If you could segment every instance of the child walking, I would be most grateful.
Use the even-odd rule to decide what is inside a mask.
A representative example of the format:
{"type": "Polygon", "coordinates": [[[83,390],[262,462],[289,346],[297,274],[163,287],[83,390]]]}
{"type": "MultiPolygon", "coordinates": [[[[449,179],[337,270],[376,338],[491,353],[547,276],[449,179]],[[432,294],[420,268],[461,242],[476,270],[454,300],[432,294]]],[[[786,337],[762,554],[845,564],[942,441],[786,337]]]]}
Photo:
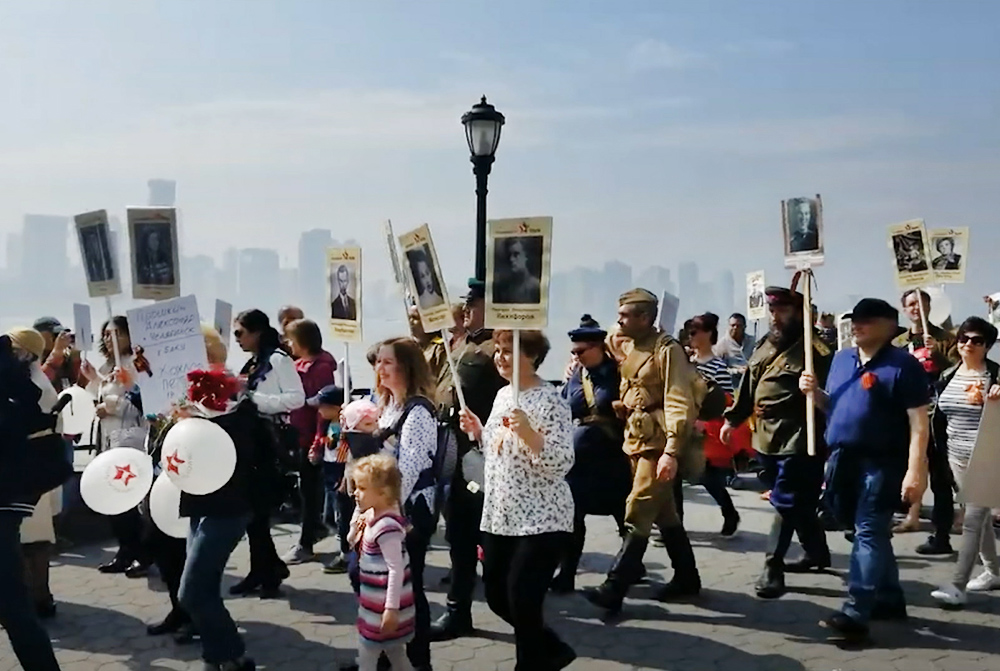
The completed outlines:
{"type": "Polygon", "coordinates": [[[405,544],[407,522],[400,512],[401,475],[394,458],[383,453],[359,459],[354,465],[352,475],[356,507],[351,523],[349,542],[357,548],[360,578],[359,613],[357,622],[360,638],[358,663],[361,671],[376,671],[380,655],[384,653],[394,671],[413,671],[406,652],[406,644],[414,635],[415,611],[405,544]]]}

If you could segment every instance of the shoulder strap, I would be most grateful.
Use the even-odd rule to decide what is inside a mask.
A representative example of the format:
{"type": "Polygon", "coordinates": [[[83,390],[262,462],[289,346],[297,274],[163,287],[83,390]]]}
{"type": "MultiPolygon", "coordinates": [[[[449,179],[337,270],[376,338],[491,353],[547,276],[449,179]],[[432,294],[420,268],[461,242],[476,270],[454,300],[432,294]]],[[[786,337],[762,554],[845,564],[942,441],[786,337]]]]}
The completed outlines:
{"type": "Polygon", "coordinates": [[[597,407],[594,386],[586,367],[581,367],[580,371],[581,379],[581,385],[585,399],[591,414],[597,414],[597,407]]]}
{"type": "Polygon", "coordinates": [[[383,432],[383,439],[400,435],[402,428],[410,412],[417,407],[425,407],[434,419],[436,409],[431,401],[425,397],[421,396],[414,396],[407,400],[399,417],[393,425],[383,432]]]}

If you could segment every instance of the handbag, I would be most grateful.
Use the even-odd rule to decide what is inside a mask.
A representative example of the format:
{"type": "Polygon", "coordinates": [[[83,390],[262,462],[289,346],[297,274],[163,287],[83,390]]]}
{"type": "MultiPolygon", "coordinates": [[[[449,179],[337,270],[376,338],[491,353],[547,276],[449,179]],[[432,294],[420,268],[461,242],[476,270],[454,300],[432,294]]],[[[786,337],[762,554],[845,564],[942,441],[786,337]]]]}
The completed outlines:
{"type": "Polygon", "coordinates": [[[296,457],[299,450],[299,432],[293,425],[279,418],[273,418],[265,417],[265,424],[278,462],[281,466],[289,471],[299,471],[299,462],[296,457]]]}
{"type": "Polygon", "coordinates": [[[483,494],[483,489],[485,485],[485,458],[479,446],[473,445],[463,456],[461,461],[462,471],[462,477],[466,481],[468,490],[475,494],[483,494]]]}

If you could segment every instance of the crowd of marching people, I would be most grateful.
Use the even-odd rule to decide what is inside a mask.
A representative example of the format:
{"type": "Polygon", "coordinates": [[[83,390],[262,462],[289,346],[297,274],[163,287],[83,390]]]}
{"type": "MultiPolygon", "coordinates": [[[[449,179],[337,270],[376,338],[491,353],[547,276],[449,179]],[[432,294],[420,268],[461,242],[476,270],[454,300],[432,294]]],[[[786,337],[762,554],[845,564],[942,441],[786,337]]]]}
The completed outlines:
{"type": "Polygon", "coordinates": [[[684,524],[682,483],[704,487],[720,508],[722,538],[737,534],[741,520],[728,489],[735,471],[758,471],[774,513],[754,593],[763,600],[784,595],[787,576],[829,569],[828,530],[846,530],[853,541],[845,605],[819,623],[836,639],[863,643],[874,621],[906,619],[906,603],[891,542],[892,534],[916,530],[927,479],[934,494],[933,533],[917,552],[950,556],[952,533],[962,533],[952,578],[930,596],[944,607],[961,608],[971,594],[1000,588],[993,510],[966,497],[956,522],[954,491],[963,492],[984,406],[1000,399],[999,366],[985,355],[997,340],[997,328],[974,316],[953,330],[924,326],[931,298],[919,290],[905,293],[900,305],[910,325],[899,327],[899,309],[881,299],[862,299],[851,313],[854,346],[839,349],[823,318],[805,319],[804,296],[793,288],[766,289],[771,329],[755,343],[742,316],[696,315],[674,336],[657,328],[658,299],[644,288],[627,291],[618,301],[617,325],[606,330],[588,314],[568,336],[569,363],[559,384],[539,377],[553,346],[543,332],[484,329],[484,285],[472,279],[454,332],[424,333],[414,307],[409,333],[377,343],[367,353],[376,382],[369,394],[346,394],[334,357],[323,348],[322,329],[295,307],[283,307],[274,326],[262,310],[245,310],[234,320],[233,337],[248,359],[240,371],[227,370],[227,345],[213,327],[202,327],[209,370],[191,372],[188,397],[169,418],[147,415],[135,382],[137,362],[126,317],[114,316],[101,326],[98,363],[83,362],[67,329],[50,317],[0,336],[0,620],[24,669],[50,671],[60,668],[41,620],[57,615],[47,576],[59,505],[58,489],[73,473],[60,419],[60,391],[83,387],[96,399],[95,448],[129,447],[148,452],[158,464],[166,435],[184,418],[205,418],[225,430],[237,449],[236,467],[228,483],[210,494],[182,494],[179,513],[191,523],[185,540],[158,530],[144,505],[109,519],[118,550],[98,571],[138,578],[155,566],[169,593],[165,618],[148,626],[150,636],[174,635],[179,644],[199,643],[207,670],[246,671],[256,668],[221,593],[226,562],[245,535],[251,562],[230,595],[278,599],[291,565],[317,561],[316,544],[335,533],[338,551],[321,565],[326,574],[346,574],[358,602],[356,669],[432,669],[432,644],[474,634],[472,606],[480,564],[488,607],[513,628],[518,671],[552,671],[569,666],[577,656],[542,616],[547,593],[572,594],[587,535],[586,516],[608,516],[615,520],[622,543],[602,584],[581,593],[602,614],[617,615],[647,571],[644,561],[651,544],[663,545],[674,573],[655,593],[661,602],[697,598],[702,587],[698,563],[684,524]],[[449,547],[447,609],[432,621],[424,572],[431,538],[442,524],[449,547]],[[301,531],[294,545],[280,553],[270,533],[274,514],[293,503],[301,531]],[[808,398],[815,404],[815,432],[809,435],[808,398]],[[794,538],[803,548],[799,560],[787,559],[794,538]],[[815,330],[807,357],[805,329],[815,330]]]}

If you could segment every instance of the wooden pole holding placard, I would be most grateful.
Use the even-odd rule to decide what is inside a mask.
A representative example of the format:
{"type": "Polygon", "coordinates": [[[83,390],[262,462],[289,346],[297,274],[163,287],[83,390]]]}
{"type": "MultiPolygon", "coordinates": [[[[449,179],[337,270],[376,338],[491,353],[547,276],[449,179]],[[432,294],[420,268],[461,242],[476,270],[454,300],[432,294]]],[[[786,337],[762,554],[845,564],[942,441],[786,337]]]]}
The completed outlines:
{"type": "Polygon", "coordinates": [[[344,343],[343,381],[345,404],[350,402],[351,392],[350,363],[350,348],[349,343],[344,343]]]}
{"type": "Polygon", "coordinates": [[[919,287],[915,289],[915,294],[917,299],[919,316],[921,321],[922,332],[923,336],[922,341],[926,348],[927,338],[930,337],[928,316],[924,307],[924,292],[923,288],[919,287]]]}
{"type": "MultiPolygon", "coordinates": [[[[120,348],[118,338],[117,329],[113,321],[114,315],[110,296],[106,296],[105,299],[108,316],[108,324],[111,330],[114,353],[114,357],[115,367],[121,370],[122,366],[121,361],[120,348]]],[[[101,335],[103,339],[103,333],[101,335]]]]}
{"type": "Polygon", "coordinates": [[[512,332],[512,338],[513,342],[512,349],[512,354],[513,358],[512,365],[512,378],[510,382],[512,391],[512,404],[515,409],[519,405],[520,377],[520,331],[515,328],[512,332]]]}
{"type": "MultiPolygon", "coordinates": [[[[803,277],[805,284],[803,288],[804,344],[804,364],[805,372],[814,376],[813,347],[812,299],[811,290],[813,277],[811,268],[806,268],[803,272],[803,277]]],[[[807,451],[809,456],[816,456],[815,417],[815,401],[814,396],[811,392],[806,399],[806,417],[807,451]]]]}

